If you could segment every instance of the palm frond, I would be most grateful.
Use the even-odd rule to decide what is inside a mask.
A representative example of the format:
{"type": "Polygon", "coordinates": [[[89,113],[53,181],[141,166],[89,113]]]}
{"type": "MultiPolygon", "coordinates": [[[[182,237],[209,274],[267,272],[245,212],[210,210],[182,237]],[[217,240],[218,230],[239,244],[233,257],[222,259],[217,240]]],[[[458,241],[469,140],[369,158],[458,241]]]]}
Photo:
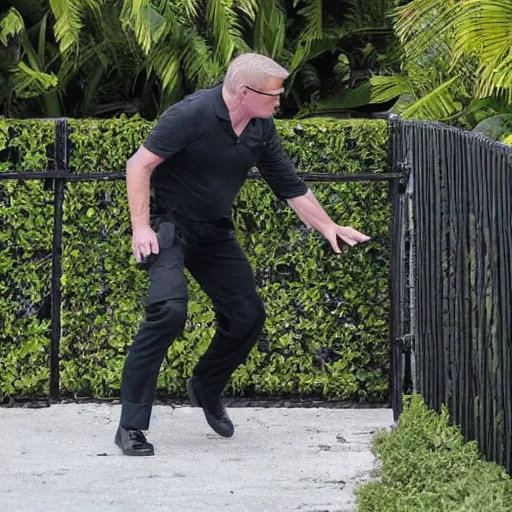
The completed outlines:
{"type": "Polygon", "coordinates": [[[11,8],[3,18],[0,22],[0,41],[3,45],[7,46],[8,42],[8,38],[17,34],[25,28],[23,19],[21,15],[15,8],[11,8]]]}
{"type": "Polygon", "coordinates": [[[464,6],[464,15],[456,20],[455,25],[457,34],[455,50],[459,57],[468,54],[476,55],[479,62],[478,72],[479,80],[477,91],[478,97],[486,97],[504,91],[510,94],[512,87],[512,2],[501,0],[473,0],[464,6]]]}
{"type": "Polygon", "coordinates": [[[306,26],[302,32],[301,39],[306,40],[313,40],[322,38],[323,25],[322,0],[303,0],[307,4],[297,12],[304,17],[306,21],[306,26]]]}
{"type": "Polygon", "coordinates": [[[45,14],[42,18],[40,22],[39,32],[38,45],[38,55],[41,66],[45,66],[46,39],[47,25],[47,20],[48,14],[45,14]]]}
{"type": "Polygon", "coordinates": [[[192,26],[184,26],[174,19],[169,28],[166,39],[159,42],[148,55],[147,61],[148,73],[152,71],[160,78],[166,98],[177,97],[176,91],[181,90],[181,80],[185,79],[194,89],[208,87],[215,84],[223,74],[224,68],[219,62],[212,58],[212,50],[199,34],[196,28],[192,26]]]}
{"type": "Polygon", "coordinates": [[[257,52],[264,54],[274,59],[281,54],[284,48],[285,40],[286,17],[284,11],[282,0],[259,0],[258,9],[254,18],[252,48],[257,52]]]}
{"type": "Polygon", "coordinates": [[[82,20],[86,10],[95,11],[99,11],[104,0],[49,0],[49,3],[56,20],[54,30],[56,38],[59,43],[61,53],[65,54],[72,46],[78,43],[80,34],[83,27],[82,20]]]}
{"type": "Polygon", "coordinates": [[[382,76],[375,76],[370,79],[371,92],[370,103],[384,103],[408,93],[412,93],[411,85],[405,77],[398,74],[390,77],[382,76]]]}
{"type": "Polygon", "coordinates": [[[215,48],[214,57],[221,65],[226,66],[230,61],[236,48],[239,48],[244,50],[248,49],[242,38],[241,30],[237,16],[234,10],[235,5],[233,0],[208,0],[206,14],[208,23],[212,30],[213,37],[215,41],[215,48]]]}
{"type": "Polygon", "coordinates": [[[196,88],[206,88],[217,84],[224,72],[224,67],[222,66],[212,58],[211,50],[201,36],[194,30],[187,30],[182,36],[181,62],[188,82],[194,84],[196,88]]]}
{"type": "Polygon", "coordinates": [[[88,80],[85,88],[84,95],[83,109],[85,113],[89,112],[94,101],[97,96],[99,85],[104,73],[104,68],[101,66],[97,66],[90,80],[88,80]]]}
{"type": "Polygon", "coordinates": [[[163,89],[173,90],[178,85],[180,78],[179,74],[180,70],[180,56],[176,48],[170,47],[161,46],[152,50],[149,60],[149,71],[154,70],[161,80],[163,89]]]}
{"type": "Polygon", "coordinates": [[[246,15],[252,22],[256,17],[261,8],[260,4],[262,0],[237,0],[235,4],[236,8],[240,11],[246,14],[246,15]]]}
{"type": "MultiPolygon", "coordinates": [[[[311,56],[312,49],[315,43],[319,43],[321,47],[319,53],[323,53],[325,46],[331,47],[332,41],[332,37],[322,38],[323,34],[322,27],[322,4],[321,0],[302,0],[306,2],[306,6],[296,12],[306,18],[306,26],[296,41],[295,50],[291,59],[288,70],[290,74],[287,84],[287,92],[292,89],[296,76],[297,71],[306,63],[311,56]]],[[[295,0],[293,5],[295,8],[301,0],[295,0]]],[[[318,53],[319,49],[317,44],[314,50],[318,53]]]]}
{"type": "Polygon", "coordinates": [[[355,28],[367,25],[372,26],[376,26],[388,20],[389,24],[394,15],[393,11],[400,2],[400,0],[373,0],[370,2],[367,0],[345,0],[343,4],[347,4],[346,12],[343,14],[346,21],[345,25],[351,28],[355,28]]]}
{"type": "MultiPolygon", "coordinates": [[[[310,54],[311,48],[311,41],[298,41],[296,48],[290,63],[288,71],[292,75],[306,62],[310,54]]],[[[288,80],[288,86],[291,87],[292,79],[288,80]]],[[[289,78],[293,78],[292,76],[289,78]]]]}
{"type": "Polygon", "coordinates": [[[462,15],[462,4],[456,0],[446,0],[442,2],[438,0],[414,0],[408,4],[396,10],[395,32],[402,44],[407,58],[413,60],[423,55],[427,54],[440,45],[446,46],[446,41],[452,39],[454,22],[462,15]]]}
{"type": "Polygon", "coordinates": [[[159,13],[154,7],[154,3],[150,0],[124,0],[120,15],[120,19],[124,30],[132,29],[137,41],[144,53],[148,54],[154,43],[157,43],[160,38],[164,36],[169,27],[166,16],[159,13]]]}
{"type": "Polygon", "coordinates": [[[461,77],[455,76],[416,101],[402,112],[400,113],[404,119],[444,120],[452,115],[460,106],[455,100],[451,89],[461,77]]]}
{"type": "Polygon", "coordinates": [[[58,84],[58,78],[54,75],[34,70],[21,61],[18,65],[18,70],[13,78],[14,90],[16,95],[21,98],[28,98],[38,96],[55,88],[58,84]]]}

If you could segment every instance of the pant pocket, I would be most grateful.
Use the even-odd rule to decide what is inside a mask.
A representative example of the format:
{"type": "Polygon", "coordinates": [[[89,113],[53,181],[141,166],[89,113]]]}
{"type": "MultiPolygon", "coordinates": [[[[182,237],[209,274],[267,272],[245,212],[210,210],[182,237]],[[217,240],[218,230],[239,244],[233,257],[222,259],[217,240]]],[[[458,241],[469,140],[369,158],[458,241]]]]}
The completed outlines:
{"type": "Polygon", "coordinates": [[[166,249],[172,247],[174,243],[176,236],[176,229],[174,224],[168,221],[164,221],[160,223],[157,234],[160,249],[166,249]]]}

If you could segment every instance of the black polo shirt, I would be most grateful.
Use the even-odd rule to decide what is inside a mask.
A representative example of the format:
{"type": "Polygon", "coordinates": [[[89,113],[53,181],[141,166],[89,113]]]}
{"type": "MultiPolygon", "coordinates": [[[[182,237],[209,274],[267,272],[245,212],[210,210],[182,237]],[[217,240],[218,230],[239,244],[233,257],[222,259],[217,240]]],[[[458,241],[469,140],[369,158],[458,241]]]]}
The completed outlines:
{"type": "Polygon", "coordinates": [[[273,119],[253,119],[238,138],[233,130],[227,107],[222,97],[222,85],[211,89],[198,91],[170,107],[163,113],[143,144],[148,150],[165,159],[153,172],[151,180],[157,206],[173,210],[182,221],[205,222],[215,222],[230,217],[232,206],[251,168],[255,165],[278,198],[287,199],[304,195],[309,188],[296,174],[295,168],[283,151],[273,119]]]}

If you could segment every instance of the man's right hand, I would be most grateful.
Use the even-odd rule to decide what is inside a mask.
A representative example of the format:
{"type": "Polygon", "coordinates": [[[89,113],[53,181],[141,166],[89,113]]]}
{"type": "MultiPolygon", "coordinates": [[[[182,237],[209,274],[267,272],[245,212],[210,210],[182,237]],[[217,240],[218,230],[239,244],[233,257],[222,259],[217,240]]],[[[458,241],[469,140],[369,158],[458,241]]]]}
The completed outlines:
{"type": "Polygon", "coordinates": [[[158,238],[155,232],[151,227],[147,226],[148,227],[138,228],[133,230],[132,241],[132,247],[133,253],[138,263],[140,262],[151,253],[158,254],[159,250],[158,238]]]}

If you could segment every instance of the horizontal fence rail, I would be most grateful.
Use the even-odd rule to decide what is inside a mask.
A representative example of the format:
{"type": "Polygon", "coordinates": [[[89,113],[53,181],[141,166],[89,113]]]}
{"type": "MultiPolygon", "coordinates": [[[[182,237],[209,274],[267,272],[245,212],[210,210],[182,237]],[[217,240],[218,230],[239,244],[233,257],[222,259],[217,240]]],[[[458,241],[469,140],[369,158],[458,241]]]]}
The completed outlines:
{"type": "MultiPolygon", "coordinates": [[[[0,180],[23,180],[59,179],[69,181],[106,181],[125,180],[126,174],[113,171],[112,172],[74,173],[48,170],[50,171],[32,171],[9,173],[0,173],[0,180]]],[[[399,172],[394,173],[383,172],[379,173],[330,174],[324,173],[297,173],[304,181],[317,182],[362,182],[366,181],[371,182],[382,182],[403,179],[404,174],[399,172]]],[[[260,179],[261,175],[256,172],[252,172],[248,174],[248,179],[260,179]]]]}
{"type": "Polygon", "coordinates": [[[437,410],[446,403],[452,422],[460,426],[466,439],[476,439],[486,457],[504,465],[508,472],[512,471],[512,178],[512,149],[482,136],[433,123],[392,120],[391,125],[394,136],[392,152],[393,168],[410,168],[413,186],[402,215],[401,226],[412,248],[397,272],[409,275],[409,281],[401,283],[400,297],[401,321],[395,332],[399,344],[408,330],[412,333],[412,359],[409,363],[416,391],[422,394],[427,404],[437,410]]]}

